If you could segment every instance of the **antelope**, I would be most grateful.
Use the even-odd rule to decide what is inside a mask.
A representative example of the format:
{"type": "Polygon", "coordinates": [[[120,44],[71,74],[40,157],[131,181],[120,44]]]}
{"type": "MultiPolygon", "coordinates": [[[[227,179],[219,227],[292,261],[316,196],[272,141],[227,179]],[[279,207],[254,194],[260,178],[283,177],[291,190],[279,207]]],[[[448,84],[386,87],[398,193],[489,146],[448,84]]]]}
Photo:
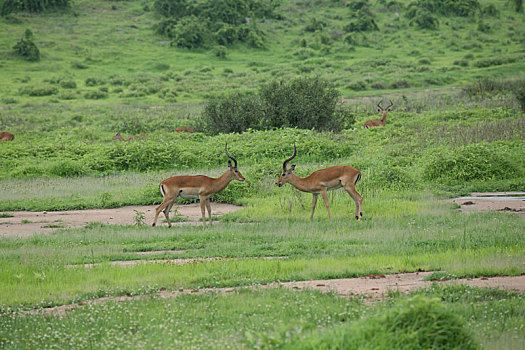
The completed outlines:
{"type": "Polygon", "coordinates": [[[393,106],[393,103],[389,100],[390,104],[387,108],[383,108],[380,106],[382,102],[382,101],[379,102],[377,106],[378,110],[378,112],[382,113],[382,118],[379,120],[369,120],[364,123],[364,128],[369,128],[373,127],[384,126],[386,121],[387,112],[389,112],[391,107],[393,106]]]}
{"type": "Polygon", "coordinates": [[[150,135],[149,134],[143,133],[139,136],[131,136],[127,139],[125,139],[122,137],[120,132],[117,132],[112,138],[112,140],[118,139],[118,140],[126,142],[131,140],[141,138],[141,139],[146,137],[150,135]]]}
{"type": "Polygon", "coordinates": [[[293,172],[296,166],[294,163],[288,170],[287,165],[296,155],[296,147],[294,142],[294,150],[292,156],[286,159],[283,163],[283,170],[276,184],[280,187],[287,183],[289,183],[300,191],[312,193],[313,195],[312,209],[310,219],[312,221],[317,201],[319,194],[321,194],[328,212],[329,219],[332,219],[328,200],[327,191],[334,190],[343,187],[353,199],[356,205],[355,216],[356,220],[360,220],[362,216],[362,203],[363,197],[356,191],[355,186],[361,178],[360,171],[350,166],[335,166],[315,171],[308,176],[303,178],[296,175],[293,172]]]}
{"type": "Polygon", "coordinates": [[[210,223],[212,219],[211,212],[210,197],[221,191],[234,179],[243,182],[246,180],[238,169],[236,158],[229,154],[227,150],[227,142],[225,148],[225,153],[231,160],[228,160],[228,168],[219,178],[212,178],[204,175],[188,176],[176,176],[165,179],[160,184],[160,190],[164,198],[163,202],[156,208],[155,217],[152,226],[155,227],[160,212],[163,211],[170,228],[172,226],[169,218],[169,213],[174,203],[175,199],[179,196],[186,199],[193,198],[199,198],[203,224],[206,225],[205,214],[205,208],[207,209],[210,223]],[[231,161],[232,159],[234,163],[233,167],[231,161]]]}
{"type": "Polygon", "coordinates": [[[190,127],[179,127],[173,131],[177,133],[183,132],[192,133],[194,132],[194,128],[190,127]]]}
{"type": "Polygon", "coordinates": [[[14,135],[12,133],[8,132],[0,132],[0,141],[12,141],[14,139],[14,135]]]}

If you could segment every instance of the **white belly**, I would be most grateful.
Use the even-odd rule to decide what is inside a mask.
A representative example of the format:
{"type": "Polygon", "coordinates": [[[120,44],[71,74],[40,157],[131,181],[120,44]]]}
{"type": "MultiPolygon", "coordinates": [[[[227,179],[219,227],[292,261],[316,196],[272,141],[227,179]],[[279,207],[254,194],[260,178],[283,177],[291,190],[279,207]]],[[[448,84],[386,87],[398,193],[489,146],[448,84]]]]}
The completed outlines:
{"type": "Polygon", "coordinates": [[[188,199],[198,199],[199,197],[199,195],[194,192],[182,189],[181,189],[179,193],[179,195],[181,198],[188,199]]]}

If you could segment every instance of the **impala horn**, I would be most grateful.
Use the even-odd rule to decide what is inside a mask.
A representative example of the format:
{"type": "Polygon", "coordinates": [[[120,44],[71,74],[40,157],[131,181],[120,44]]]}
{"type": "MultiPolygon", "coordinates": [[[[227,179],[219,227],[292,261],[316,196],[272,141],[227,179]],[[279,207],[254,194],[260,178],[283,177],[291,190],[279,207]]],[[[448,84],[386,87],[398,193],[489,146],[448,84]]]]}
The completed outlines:
{"type": "Polygon", "coordinates": [[[296,145],[294,141],[294,151],[291,157],[287,159],[283,162],[283,171],[286,171],[286,167],[288,162],[292,160],[296,155],[296,145]]]}
{"type": "Polygon", "coordinates": [[[229,154],[227,150],[227,141],[225,144],[225,152],[228,157],[234,161],[234,167],[237,167],[237,162],[236,158],[229,154]]]}
{"type": "Polygon", "coordinates": [[[392,101],[389,99],[390,105],[387,107],[385,108],[387,109],[391,108],[393,105],[392,101]]]}

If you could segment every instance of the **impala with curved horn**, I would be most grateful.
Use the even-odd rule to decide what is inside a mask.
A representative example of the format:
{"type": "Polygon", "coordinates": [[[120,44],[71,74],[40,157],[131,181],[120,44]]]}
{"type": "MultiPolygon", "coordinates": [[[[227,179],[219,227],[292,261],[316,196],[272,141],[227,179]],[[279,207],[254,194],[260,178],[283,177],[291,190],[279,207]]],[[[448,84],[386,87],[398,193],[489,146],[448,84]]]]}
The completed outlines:
{"type": "Polygon", "coordinates": [[[384,126],[386,122],[387,111],[388,113],[393,105],[393,104],[389,99],[390,105],[385,108],[381,107],[382,100],[377,104],[378,112],[382,113],[382,118],[379,120],[369,120],[364,123],[364,128],[368,128],[375,127],[384,126]]]}
{"type": "Polygon", "coordinates": [[[171,223],[169,217],[169,213],[174,203],[175,199],[179,196],[186,199],[191,198],[199,198],[201,210],[203,225],[206,225],[205,214],[205,208],[207,209],[210,221],[211,223],[211,207],[209,198],[215,194],[221,191],[233,180],[245,181],[245,179],[238,169],[236,158],[228,153],[226,143],[225,148],[225,153],[231,160],[228,160],[228,170],[218,178],[212,178],[204,175],[186,176],[176,176],[163,180],[160,184],[160,190],[164,198],[163,202],[156,209],[155,217],[152,226],[155,227],[160,212],[163,211],[168,223],[168,226],[171,227],[171,223]],[[231,161],[232,159],[234,163],[233,167],[231,161]]]}
{"type": "Polygon", "coordinates": [[[361,178],[360,171],[350,166],[335,166],[318,170],[308,176],[303,178],[298,176],[293,173],[296,165],[292,165],[288,170],[286,165],[297,155],[295,143],[294,144],[294,151],[291,157],[287,158],[283,163],[283,171],[276,184],[280,187],[285,184],[289,183],[299,190],[313,194],[312,210],[310,218],[312,220],[317,202],[318,195],[321,194],[327,209],[329,218],[332,218],[328,200],[327,191],[334,190],[343,187],[355,202],[356,206],[355,219],[360,220],[362,216],[362,203],[363,197],[356,191],[355,186],[361,178]]]}

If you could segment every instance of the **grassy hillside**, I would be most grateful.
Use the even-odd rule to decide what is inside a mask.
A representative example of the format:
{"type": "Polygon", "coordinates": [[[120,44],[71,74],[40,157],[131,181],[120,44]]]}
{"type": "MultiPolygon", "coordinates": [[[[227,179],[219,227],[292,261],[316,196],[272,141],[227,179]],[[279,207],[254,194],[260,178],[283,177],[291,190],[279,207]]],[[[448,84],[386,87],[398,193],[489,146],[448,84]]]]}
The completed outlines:
{"type": "Polygon", "coordinates": [[[0,68],[3,81],[0,88],[3,105],[54,103],[71,105],[124,103],[154,105],[202,102],[212,95],[240,89],[252,89],[262,82],[274,79],[285,79],[298,75],[318,75],[334,83],[345,97],[382,94],[387,92],[464,85],[480,77],[500,77],[521,75],[525,67],[525,52],[523,48],[525,29],[524,15],[516,13],[507,0],[480,1],[481,9],[472,16],[437,15],[439,26],[436,30],[420,29],[412,24],[407,15],[409,1],[370,1],[370,10],[379,30],[347,33],[344,28],[355,19],[355,12],[345,5],[348,1],[282,1],[276,12],[280,17],[256,24],[264,37],[264,47],[255,49],[241,43],[224,48],[226,57],[217,57],[217,47],[213,45],[192,50],[170,47],[169,38],[155,33],[154,26],[163,19],[153,11],[153,1],[86,1],[74,1],[70,10],[41,14],[16,13],[0,19],[0,68]],[[26,29],[30,29],[41,55],[40,62],[28,62],[14,54],[13,46],[22,38],[26,29]],[[496,9],[491,13],[482,10],[490,4],[496,9]]]}

